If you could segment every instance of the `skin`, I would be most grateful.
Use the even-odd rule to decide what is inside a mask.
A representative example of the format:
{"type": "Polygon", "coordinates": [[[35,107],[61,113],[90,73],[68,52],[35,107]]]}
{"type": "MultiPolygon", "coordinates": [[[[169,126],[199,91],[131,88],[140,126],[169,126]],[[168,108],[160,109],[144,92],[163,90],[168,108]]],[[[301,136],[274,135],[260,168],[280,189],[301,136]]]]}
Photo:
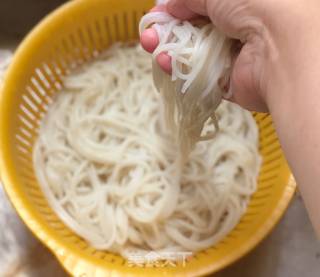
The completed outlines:
{"type": "MultiPolygon", "coordinates": [[[[164,6],[156,6],[155,10],[165,10],[176,17],[185,20],[201,16],[208,16],[216,27],[229,36],[242,42],[242,47],[235,59],[229,86],[233,93],[232,100],[248,110],[268,112],[272,115],[273,121],[284,152],[298,184],[312,223],[318,235],[320,234],[320,102],[319,96],[320,90],[320,1],[316,0],[205,0],[171,0],[164,6]]],[[[154,30],[150,29],[144,31],[141,37],[141,44],[149,53],[153,52],[158,43],[158,37],[154,30]]],[[[171,73],[171,58],[165,53],[161,53],[157,58],[158,63],[165,72],[171,73]]]]}

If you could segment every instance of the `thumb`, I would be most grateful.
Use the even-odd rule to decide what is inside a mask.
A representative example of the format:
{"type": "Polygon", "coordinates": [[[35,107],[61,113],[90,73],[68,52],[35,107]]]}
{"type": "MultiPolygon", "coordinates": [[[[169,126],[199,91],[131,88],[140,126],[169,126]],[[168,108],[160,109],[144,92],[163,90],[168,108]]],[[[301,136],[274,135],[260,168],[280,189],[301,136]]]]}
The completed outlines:
{"type": "Polygon", "coordinates": [[[268,111],[267,106],[260,93],[259,94],[260,86],[260,78],[261,68],[259,59],[255,53],[254,47],[252,47],[250,43],[246,43],[241,50],[238,56],[235,60],[231,76],[230,85],[230,89],[232,93],[231,101],[232,101],[249,110],[253,111],[266,112],[268,111]]]}

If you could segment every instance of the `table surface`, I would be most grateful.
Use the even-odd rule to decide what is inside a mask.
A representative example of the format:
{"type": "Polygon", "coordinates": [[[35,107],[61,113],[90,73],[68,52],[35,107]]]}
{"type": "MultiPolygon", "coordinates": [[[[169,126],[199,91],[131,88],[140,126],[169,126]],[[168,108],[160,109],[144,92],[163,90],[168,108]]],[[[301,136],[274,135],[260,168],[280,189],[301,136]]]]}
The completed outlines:
{"type": "MultiPolygon", "coordinates": [[[[310,277],[320,277],[320,245],[313,230],[300,196],[296,195],[290,205],[288,210],[280,222],[267,238],[257,247],[251,252],[239,261],[213,276],[218,277],[299,277],[303,276],[310,277]]],[[[28,276],[37,277],[66,276],[66,274],[52,255],[27,229],[20,220],[11,206],[3,190],[0,185],[0,224],[1,228],[0,237],[0,276],[28,276]]],[[[2,41],[0,35],[0,48],[14,48],[14,42],[2,41]]]]}

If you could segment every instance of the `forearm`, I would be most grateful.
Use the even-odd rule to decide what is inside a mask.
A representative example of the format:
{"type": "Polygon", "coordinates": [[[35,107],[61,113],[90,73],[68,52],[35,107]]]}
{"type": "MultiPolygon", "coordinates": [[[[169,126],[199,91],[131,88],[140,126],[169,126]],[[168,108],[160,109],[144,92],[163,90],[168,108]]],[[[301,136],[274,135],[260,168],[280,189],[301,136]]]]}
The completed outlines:
{"type": "Polygon", "coordinates": [[[279,138],[287,159],[293,172],[315,228],[320,235],[320,140],[319,142],[320,134],[320,105],[319,101],[320,81],[317,86],[311,87],[300,87],[295,89],[295,93],[300,94],[293,97],[288,101],[271,109],[271,112],[279,138]]]}
{"type": "Polygon", "coordinates": [[[274,80],[271,79],[268,85],[268,104],[281,144],[291,168],[294,174],[306,206],[313,224],[318,234],[320,235],[320,118],[320,41],[319,37],[320,21],[312,19],[312,11],[310,11],[308,18],[301,18],[301,24],[299,23],[300,17],[295,17],[297,18],[292,27],[297,32],[289,32],[275,40],[279,56],[274,62],[273,66],[277,75],[274,75],[274,80]],[[304,30],[299,30],[303,26],[304,30]]]}

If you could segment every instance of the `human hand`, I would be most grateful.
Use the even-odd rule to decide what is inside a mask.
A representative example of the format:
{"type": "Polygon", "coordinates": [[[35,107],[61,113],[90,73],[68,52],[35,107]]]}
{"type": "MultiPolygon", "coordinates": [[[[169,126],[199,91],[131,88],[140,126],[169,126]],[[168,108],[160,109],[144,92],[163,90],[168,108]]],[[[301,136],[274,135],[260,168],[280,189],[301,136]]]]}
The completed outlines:
{"type": "MultiPolygon", "coordinates": [[[[150,11],[166,11],[176,17],[183,20],[188,20],[200,16],[205,16],[210,18],[214,25],[223,32],[232,38],[238,39],[243,45],[235,59],[230,82],[230,86],[233,96],[231,100],[250,110],[261,111],[268,111],[266,95],[267,86],[267,80],[271,77],[267,74],[268,64],[275,54],[273,51],[272,39],[265,24],[266,16],[262,13],[270,10],[272,16],[272,9],[269,9],[271,1],[245,0],[226,0],[222,1],[216,0],[171,0],[165,5],[158,5],[150,11]]],[[[152,53],[158,45],[159,41],[156,31],[151,28],[144,31],[141,36],[141,43],[145,50],[152,53]]],[[[162,69],[169,74],[171,73],[171,59],[166,53],[162,53],[157,56],[157,61],[162,69]]]]}

